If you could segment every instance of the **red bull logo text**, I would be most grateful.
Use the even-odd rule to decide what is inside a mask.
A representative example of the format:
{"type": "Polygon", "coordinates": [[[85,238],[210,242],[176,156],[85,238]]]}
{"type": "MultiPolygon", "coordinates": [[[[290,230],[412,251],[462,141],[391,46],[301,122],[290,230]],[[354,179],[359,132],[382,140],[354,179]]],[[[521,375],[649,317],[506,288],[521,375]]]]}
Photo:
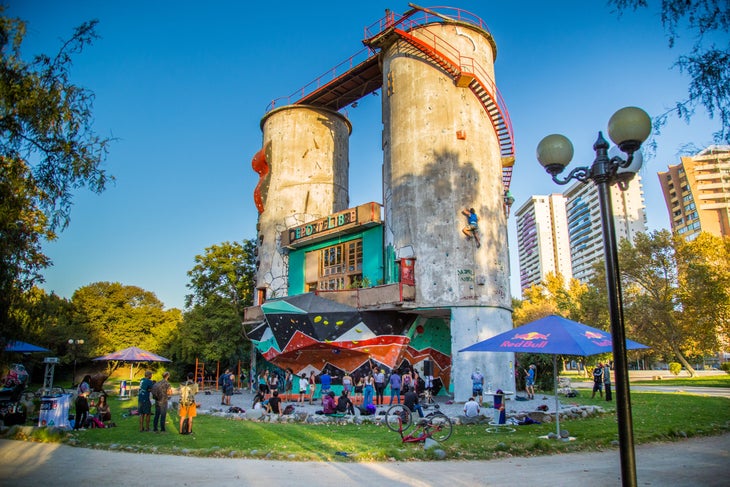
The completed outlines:
{"type": "Polygon", "coordinates": [[[603,333],[590,331],[585,331],[584,335],[587,339],[592,341],[595,345],[600,346],[612,346],[612,341],[608,337],[608,335],[603,333]]]}
{"type": "Polygon", "coordinates": [[[531,332],[522,334],[519,333],[514,335],[513,339],[518,339],[530,341],[535,340],[547,340],[549,335],[547,335],[537,332],[531,332]]]}
{"type": "Polygon", "coordinates": [[[501,347],[512,347],[531,348],[536,349],[543,348],[548,344],[549,334],[548,335],[537,332],[530,332],[526,333],[516,333],[511,340],[506,340],[502,342],[501,347]]]}
{"type": "Polygon", "coordinates": [[[599,339],[604,338],[604,335],[600,333],[589,331],[584,331],[584,336],[589,339],[599,339]]]}

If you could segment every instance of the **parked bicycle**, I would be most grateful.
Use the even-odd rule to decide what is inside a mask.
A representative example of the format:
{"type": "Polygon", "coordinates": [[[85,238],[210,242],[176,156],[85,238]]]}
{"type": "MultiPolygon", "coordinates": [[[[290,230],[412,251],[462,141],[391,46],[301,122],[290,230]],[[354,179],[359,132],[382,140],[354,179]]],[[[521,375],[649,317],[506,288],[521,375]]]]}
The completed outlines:
{"type": "Polygon", "coordinates": [[[404,434],[414,424],[413,411],[403,405],[393,405],[387,411],[385,417],[386,426],[391,430],[399,433],[404,443],[421,442],[428,438],[441,442],[445,441],[452,435],[453,427],[451,420],[443,413],[439,409],[438,405],[433,406],[436,410],[426,415],[424,418],[416,418],[415,422],[416,426],[412,433],[404,434]]]}

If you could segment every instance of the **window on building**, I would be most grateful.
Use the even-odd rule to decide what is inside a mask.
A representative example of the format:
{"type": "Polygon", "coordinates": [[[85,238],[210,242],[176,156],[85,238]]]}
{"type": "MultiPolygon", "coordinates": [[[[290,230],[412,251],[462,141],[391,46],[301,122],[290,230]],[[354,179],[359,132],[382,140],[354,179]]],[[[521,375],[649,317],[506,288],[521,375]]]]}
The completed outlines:
{"type": "Polygon", "coordinates": [[[317,290],[341,290],[357,286],[362,280],[362,265],[363,257],[362,240],[358,239],[332,246],[308,253],[306,257],[307,267],[307,290],[311,292],[317,290]]]}

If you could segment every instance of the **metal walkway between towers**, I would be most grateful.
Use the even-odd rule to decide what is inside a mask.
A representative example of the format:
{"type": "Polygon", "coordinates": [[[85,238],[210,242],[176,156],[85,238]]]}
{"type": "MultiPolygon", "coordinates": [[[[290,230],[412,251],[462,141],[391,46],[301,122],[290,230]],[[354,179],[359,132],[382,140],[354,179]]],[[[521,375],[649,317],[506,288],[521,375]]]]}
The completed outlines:
{"type": "Polygon", "coordinates": [[[439,7],[443,13],[409,4],[412,9],[401,15],[387,11],[385,17],[365,29],[365,48],[289,96],[272,101],[267,108],[267,112],[278,106],[293,104],[317,106],[338,111],[381,88],[383,84],[383,75],[380,60],[380,50],[398,39],[405,41],[426,58],[452,77],[456,86],[470,89],[484,108],[495,131],[500,148],[502,163],[502,179],[505,193],[509,190],[515,158],[515,147],[512,127],[506,105],[489,73],[471,57],[462,56],[458,49],[427,28],[429,24],[449,22],[469,24],[490,33],[482,20],[470,13],[460,9],[439,7]]]}

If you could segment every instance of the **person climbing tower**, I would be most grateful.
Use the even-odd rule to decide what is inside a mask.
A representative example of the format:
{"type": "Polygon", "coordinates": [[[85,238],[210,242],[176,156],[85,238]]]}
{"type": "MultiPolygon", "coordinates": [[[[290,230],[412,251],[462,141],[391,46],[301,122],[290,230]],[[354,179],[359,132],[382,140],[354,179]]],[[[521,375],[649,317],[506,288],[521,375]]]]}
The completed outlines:
{"type": "Polygon", "coordinates": [[[467,218],[467,226],[463,228],[463,232],[467,237],[469,239],[473,237],[475,239],[477,248],[481,246],[478,234],[478,217],[473,207],[468,209],[469,210],[465,209],[461,211],[467,218]]]}

